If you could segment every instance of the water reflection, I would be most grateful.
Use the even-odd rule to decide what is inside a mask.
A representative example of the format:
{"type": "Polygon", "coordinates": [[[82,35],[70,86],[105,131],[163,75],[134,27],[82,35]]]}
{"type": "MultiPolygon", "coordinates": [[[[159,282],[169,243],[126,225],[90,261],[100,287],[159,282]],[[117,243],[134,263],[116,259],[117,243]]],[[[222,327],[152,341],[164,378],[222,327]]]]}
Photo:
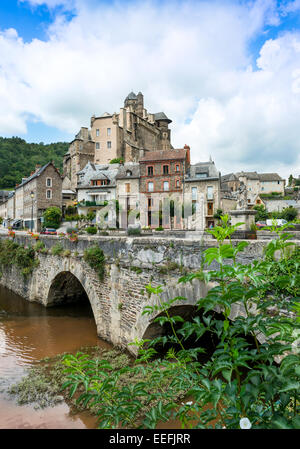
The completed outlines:
{"type": "Polygon", "coordinates": [[[86,414],[71,415],[68,405],[64,404],[42,410],[34,410],[32,406],[18,406],[15,402],[14,398],[8,395],[7,389],[26,373],[26,369],[42,358],[54,356],[61,353],[75,351],[82,346],[97,345],[107,348],[112,346],[97,337],[95,324],[91,308],[88,302],[52,308],[46,308],[39,304],[29,302],[0,286],[0,428],[96,428],[96,419],[86,414]]]}

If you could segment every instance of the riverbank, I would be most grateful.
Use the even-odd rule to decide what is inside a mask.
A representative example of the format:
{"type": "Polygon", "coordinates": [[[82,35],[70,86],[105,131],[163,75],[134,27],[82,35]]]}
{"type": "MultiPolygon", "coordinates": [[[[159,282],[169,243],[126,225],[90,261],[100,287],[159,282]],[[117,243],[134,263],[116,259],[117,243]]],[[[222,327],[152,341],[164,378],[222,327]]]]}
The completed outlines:
{"type": "MultiPolygon", "coordinates": [[[[73,415],[87,411],[90,415],[97,416],[99,405],[91,401],[85,404],[77,402],[79,398],[85,391],[83,385],[80,385],[72,397],[70,387],[63,388],[63,386],[68,380],[67,366],[64,362],[66,353],[51,357],[47,357],[41,360],[29,369],[28,374],[17,383],[11,386],[9,390],[10,394],[15,396],[19,405],[30,404],[36,409],[43,409],[47,407],[53,407],[62,402],[67,403],[73,415]]],[[[119,370],[125,371],[119,376],[117,387],[127,387],[133,389],[142,381],[145,381],[145,376],[143,370],[127,371],[126,368],[135,365],[142,368],[143,364],[135,364],[134,358],[129,355],[117,349],[107,350],[97,346],[87,346],[79,349],[73,356],[95,362],[100,364],[104,361],[107,362],[107,370],[113,377],[113,373],[119,370]]],[[[128,428],[133,428],[138,427],[139,422],[151,409],[157,401],[154,399],[155,391],[151,391],[153,397],[151,401],[145,397],[143,405],[137,418],[137,421],[128,428]]],[[[175,399],[179,401],[185,397],[185,391],[180,391],[175,399]]],[[[169,380],[167,377],[164,382],[167,384],[169,380]]],[[[179,424],[175,426],[179,429],[179,424]]]]}

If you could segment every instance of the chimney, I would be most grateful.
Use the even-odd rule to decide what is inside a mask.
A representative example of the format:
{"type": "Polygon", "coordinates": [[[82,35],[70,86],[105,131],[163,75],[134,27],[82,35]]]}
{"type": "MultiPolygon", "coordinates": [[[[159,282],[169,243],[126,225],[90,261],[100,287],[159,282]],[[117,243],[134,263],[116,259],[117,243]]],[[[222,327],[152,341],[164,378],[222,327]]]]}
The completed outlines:
{"type": "Polygon", "coordinates": [[[184,145],[184,149],[189,149],[190,151],[190,147],[186,144],[184,145]]]}

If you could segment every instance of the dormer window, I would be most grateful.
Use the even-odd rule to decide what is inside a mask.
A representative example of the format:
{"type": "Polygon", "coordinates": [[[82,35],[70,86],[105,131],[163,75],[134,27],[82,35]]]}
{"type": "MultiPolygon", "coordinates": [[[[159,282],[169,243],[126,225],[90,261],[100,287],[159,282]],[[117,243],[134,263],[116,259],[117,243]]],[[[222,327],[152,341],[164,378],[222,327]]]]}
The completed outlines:
{"type": "Polygon", "coordinates": [[[128,177],[132,176],[132,172],[129,170],[126,171],[126,176],[128,177]]]}

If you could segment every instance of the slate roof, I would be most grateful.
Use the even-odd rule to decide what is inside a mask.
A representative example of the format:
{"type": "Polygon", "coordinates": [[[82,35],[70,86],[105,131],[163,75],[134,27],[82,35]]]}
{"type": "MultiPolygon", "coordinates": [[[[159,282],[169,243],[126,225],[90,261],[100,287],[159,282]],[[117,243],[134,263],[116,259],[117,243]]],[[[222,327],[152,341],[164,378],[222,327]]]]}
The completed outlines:
{"type": "Polygon", "coordinates": [[[140,168],[139,164],[131,163],[125,163],[124,165],[120,165],[116,179],[124,179],[126,178],[131,179],[135,179],[140,177],[140,168]],[[128,171],[132,172],[130,176],[126,175],[128,171]]]}
{"type": "Polygon", "coordinates": [[[127,96],[125,100],[132,100],[137,99],[137,97],[135,93],[134,92],[130,92],[127,96]]]}
{"type": "Polygon", "coordinates": [[[190,166],[190,169],[188,175],[184,178],[188,182],[195,181],[199,181],[203,180],[204,181],[208,179],[219,179],[219,173],[215,166],[214,162],[212,161],[208,161],[210,162],[203,162],[195,164],[190,166]],[[205,174],[206,172],[207,176],[202,178],[197,177],[197,174],[205,174]]]}
{"type": "Polygon", "coordinates": [[[29,177],[24,179],[16,188],[17,189],[23,186],[34,179],[40,176],[45,170],[48,166],[52,164],[53,163],[49,162],[40,168],[30,176],[29,177]]]}
{"type": "Polygon", "coordinates": [[[171,149],[173,150],[168,150],[152,151],[146,152],[145,156],[141,158],[140,157],[140,162],[155,161],[173,160],[176,159],[185,159],[187,154],[187,150],[185,149],[171,149]]]}
{"type": "Polygon", "coordinates": [[[157,121],[168,121],[166,122],[170,123],[173,121],[169,119],[164,112],[157,112],[159,113],[154,113],[154,120],[157,121]]]}

